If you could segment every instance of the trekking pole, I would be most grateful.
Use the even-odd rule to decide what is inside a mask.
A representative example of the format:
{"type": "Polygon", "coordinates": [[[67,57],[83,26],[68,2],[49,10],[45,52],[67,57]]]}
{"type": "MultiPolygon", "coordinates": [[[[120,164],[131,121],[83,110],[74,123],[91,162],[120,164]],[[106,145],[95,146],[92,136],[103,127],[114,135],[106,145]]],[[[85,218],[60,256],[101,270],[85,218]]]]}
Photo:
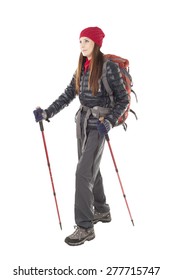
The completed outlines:
{"type": "Polygon", "coordinates": [[[52,185],[53,193],[55,201],[55,203],[57,211],[59,222],[59,224],[62,231],[62,226],[59,212],[58,205],[57,201],[56,196],[54,185],[52,174],[50,164],[48,153],[48,152],[45,139],[44,130],[43,122],[41,121],[39,122],[41,133],[42,131],[42,136],[45,150],[47,161],[49,172],[52,185]]]}
{"type": "Polygon", "coordinates": [[[127,201],[126,196],[124,192],[123,186],[120,178],[117,166],[115,160],[112,150],[110,143],[110,140],[108,134],[107,135],[106,133],[105,138],[108,144],[109,148],[113,161],[114,165],[118,178],[120,184],[124,199],[125,199],[125,201],[130,217],[133,227],[134,226],[134,222],[132,218],[132,217],[127,201]]]}

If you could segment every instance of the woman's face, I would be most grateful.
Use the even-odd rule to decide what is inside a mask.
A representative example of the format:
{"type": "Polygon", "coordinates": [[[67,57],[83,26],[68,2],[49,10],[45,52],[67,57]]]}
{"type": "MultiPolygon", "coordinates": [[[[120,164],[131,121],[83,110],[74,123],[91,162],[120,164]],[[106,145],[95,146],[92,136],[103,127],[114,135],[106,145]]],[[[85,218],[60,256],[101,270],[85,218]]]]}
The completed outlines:
{"type": "Polygon", "coordinates": [[[79,43],[80,41],[80,48],[83,55],[84,56],[85,56],[90,60],[92,56],[92,52],[94,48],[94,43],[95,45],[94,41],[93,41],[90,39],[86,37],[81,37],[79,43]]]}

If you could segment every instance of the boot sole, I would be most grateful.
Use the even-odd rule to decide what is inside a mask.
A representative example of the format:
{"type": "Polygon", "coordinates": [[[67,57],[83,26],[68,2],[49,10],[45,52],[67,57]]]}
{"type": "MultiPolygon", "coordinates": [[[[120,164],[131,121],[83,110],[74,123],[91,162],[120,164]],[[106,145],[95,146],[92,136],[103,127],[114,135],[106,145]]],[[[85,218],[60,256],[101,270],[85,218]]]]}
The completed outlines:
{"type": "Polygon", "coordinates": [[[106,223],[112,222],[111,221],[111,219],[99,219],[97,220],[93,220],[93,224],[95,224],[99,222],[106,223]]]}
{"type": "Polygon", "coordinates": [[[66,243],[71,246],[76,246],[84,244],[85,241],[90,241],[94,239],[95,238],[95,234],[91,234],[93,235],[88,236],[84,239],[79,242],[77,242],[73,243],[65,240],[65,244],[66,243]]]}

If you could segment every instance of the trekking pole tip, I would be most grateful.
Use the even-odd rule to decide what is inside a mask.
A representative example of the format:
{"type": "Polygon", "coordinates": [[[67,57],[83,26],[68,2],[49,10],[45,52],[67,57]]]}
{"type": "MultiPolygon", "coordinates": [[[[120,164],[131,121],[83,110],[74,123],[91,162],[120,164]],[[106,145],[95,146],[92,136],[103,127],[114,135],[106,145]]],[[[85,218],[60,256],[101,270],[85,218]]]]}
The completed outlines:
{"type": "Polygon", "coordinates": [[[131,220],[133,226],[134,226],[134,222],[135,221],[131,220]]]}
{"type": "Polygon", "coordinates": [[[62,224],[60,223],[59,223],[61,231],[62,229],[62,224]]]}

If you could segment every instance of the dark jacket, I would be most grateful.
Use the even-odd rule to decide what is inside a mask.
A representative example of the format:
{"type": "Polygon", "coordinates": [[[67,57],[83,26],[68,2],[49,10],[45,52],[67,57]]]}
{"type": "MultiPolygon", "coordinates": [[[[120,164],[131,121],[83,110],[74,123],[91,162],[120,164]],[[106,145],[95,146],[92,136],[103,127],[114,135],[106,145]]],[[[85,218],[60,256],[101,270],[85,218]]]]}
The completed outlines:
{"type": "MultiPolygon", "coordinates": [[[[115,102],[114,108],[110,108],[110,113],[105,117],[111,122],[112,126],[116,126],[118,118],[123,114],[127,107],[130,101],[129,96],[123,84],[123,80],[122,80],[119,68],[117,65],[110,61],[108,61],[107,66],[107,78],[109,85],[112,90],[114,94],[114,98],[115,102]]],[[[80,88],[79,98],[81,105],[88,106],[86,107],[92,108],[96,106],[107,108],[111,107],[111,102],[109,96],[104,87],[104,86],[101,80],[99,90],[96,96],[93,96],[91,91],[88,87],[89,74],[89,70],[85,72],[83,70],[81,75],[80,88]]],[[[76,97],[75,84],[75,74],[70,83],[67,87],[64,93],[59,96],[46,110],[48,118],[51,118],[66,106],[68,106],[72,100],[76,97]]],[[[96,128],[97,119],[91,115],[88,121],[88,127],[92,128],[96,128]]]]}

